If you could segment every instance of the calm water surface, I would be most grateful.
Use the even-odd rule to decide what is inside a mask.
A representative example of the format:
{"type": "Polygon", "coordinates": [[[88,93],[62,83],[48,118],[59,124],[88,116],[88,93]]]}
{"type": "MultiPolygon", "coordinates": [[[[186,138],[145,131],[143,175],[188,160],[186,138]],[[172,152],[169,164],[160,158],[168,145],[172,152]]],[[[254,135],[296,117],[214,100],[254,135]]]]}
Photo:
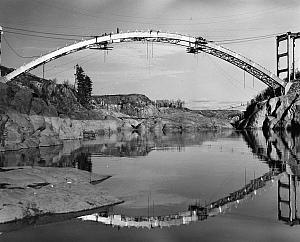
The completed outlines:
{"type": "Polygon", "coordinates": [[[300,229],[298,225],[297,210],[299,193],[298,182],[298,167],[300,147],[300,137],[286,133],[279,135],[274,133],[264,134],[260,131],[252,132],[218,131],[220,132],[203,132],[196,134],[155,134],[142,135],[135,133],[121,134],[89,141],[79,141],[66,143],[63,147],[54,147],[17,152],[1,153],[0,158],[0,167],[29,165],[40,166],[75,167],[101,174],[109,174],[113,176],[99,185],[113,195],[123,200],[124,203],[107,210],[63,221],[25,225],[16,230],[5,232],[0,235],[0,241],[173,241],[299,241],[300,229]]]}

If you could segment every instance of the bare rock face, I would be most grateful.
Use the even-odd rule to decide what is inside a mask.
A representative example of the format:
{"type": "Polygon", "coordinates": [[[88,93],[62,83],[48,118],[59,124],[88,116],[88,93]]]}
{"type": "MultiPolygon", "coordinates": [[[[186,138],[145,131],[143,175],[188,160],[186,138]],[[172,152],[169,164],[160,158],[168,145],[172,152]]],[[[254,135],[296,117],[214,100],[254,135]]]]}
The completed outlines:
{"type": "Polygon", "coordinates": [[[36,115],[53,116],[58,116],[58,114],[55,107],[52,105],[47,105],[47,104],[43,99],[39,98],[33,98],[31,103],[30,114],[32,115],[36,115]]]}
{"type": "MultiPolygon", "coordinates": [[[[15,112],[9,112],[5,114],[0,114],[0,151],[11,150],[17,150],[26,148],[59,145],[61,145],[63,140],[71,140],[83,138],[83,132],[90,131],[101,134],[109,134],[117,132],[118,128],[122,126],[122,121],[116,119],[114,120],[74,120],[69,118],[49,117],[23,114],[15,112]]],[[[128,125],[125,129],[133,128],[128,125]]]]}
{"type": "Polygon", "coordinates": [[[37,115],[31,115],[29,116],[30,120],[30,121],[33,126],[34,130],[38,130],[43,131],[45,128],[46,130],[46,124],[45,117],[37,115]]]}
{"type": "MultiPolygon", "coordinates": [[[[69,118],[82,120],[89,119],[95,119],[99,120],[104,118],[101,112],[96,112],[92,110],[88,110],[79,103],[76,96],[76,92],[73,86],[68,84],[57,84],[53,81],[39,78],[39,77],[29,74],[23,74],[8,83],[0,83],[0,113],[4,113],[8,110],[30,115],[39,115],[53,117],[69,118]]],[[[3,72],[8,73],[11,71],[4,67],[0,66],[3,72]]]]}
{"type": "MultiPolygon", "coordinates": [[[[232,128],[232,127],[229,121],[224,120],[217,118],[211,117],[207,117],[198,113],[188,111],[184,110],[180,110],[167,108],[168,109],[161,109],[161,115],[160,113],[161,120],[161,124],[163,127],[163,131],[170,132],[196,132],[202,130],[216,130],[221,129],[232,128]]],[[[155,124],[159,126],[159,123],[155,124]]]]}
{"type": "Polygon", "coordinates": [[[25,115],[14,113],[9,113],[6,115],[10,118],[6,121],[4,128],[4,132],[5,136],[4,141],[4,145],[5,149],[10,150],[20,149],[19,144],[22,144],[24,141],[29,139],[34,132],[34,129],[32,124],[31,126],[30,120],[25,115]]]}
{"type": "Polygon", "coordinates": [[[0,173],[0,182],[1,186],[0,193],[0,223],[10,222],[15,220],[48,214],[53,214],[75,212],[116,204],[121,202],[120,200],[108,195],[100,186],[91,184],[96,184],[110,177],[108,176],[95,174],[85,171],[78,170],[74,168],[32,167],[17,167],[8,169],[2,169],[0,173]]]}
{"type": "Polygon", "coordinates": [[[293,95],[288,95],[277,97],[272,98],[264,102],[256,104],[252,113],[247,117],[241,120],[236,126],[240,129],[253,129],[260,128],[277,130],[284,129],[294,129],[300,126],[300,117],[299,113],[300,109],[300,99],[298,94],[293,95]]]}
{"type": "Polygon", "coordinates": [[[33,97],[32,91],[24,88],[24,89],[22,88],[16,93],[12,102],[11,101],[11,105],[15,108],[15,110],[21,113],[29,113],[29,112],[31,108],[32,97],[33,97]]]}
{"type": "Polygon", "coordinates": [[[0,106],[7,106],[8,102],[8,86],[4,83],[0,82],[0,106]]]}
{"type": "Polygon", "coordinates": [[[126,95],[113,95],[93,96],[94,109],[101,109],[105,108],[109,110],[125,114],[133,117],[146,118],[157,116],[159,112],[158,108],[155,107],[153,102],[149,98],[144,95],[140,94],[130,94],[126,95]]]}

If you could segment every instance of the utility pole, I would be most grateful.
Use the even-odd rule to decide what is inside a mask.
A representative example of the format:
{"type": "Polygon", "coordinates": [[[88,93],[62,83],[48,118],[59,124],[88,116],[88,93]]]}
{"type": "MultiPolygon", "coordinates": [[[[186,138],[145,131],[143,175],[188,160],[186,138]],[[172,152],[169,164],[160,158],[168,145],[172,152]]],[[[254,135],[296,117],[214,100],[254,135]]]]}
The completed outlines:
{"type": "MultiPolygon", "coordinates": [[[[1,63],[1,58],[2,50],[1,45],[3,30],[1,25],[0,28],[0,67],[2,62],[1,63]]],[[[0,78],[2,76],[1,71],[1,67],[0,70],[0,78]]]]}

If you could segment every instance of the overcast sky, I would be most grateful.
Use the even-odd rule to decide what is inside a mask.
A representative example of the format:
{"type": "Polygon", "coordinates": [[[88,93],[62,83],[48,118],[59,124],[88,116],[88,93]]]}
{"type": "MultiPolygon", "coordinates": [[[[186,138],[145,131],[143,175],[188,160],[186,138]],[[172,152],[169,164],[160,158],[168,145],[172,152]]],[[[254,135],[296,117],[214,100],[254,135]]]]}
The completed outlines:
{"type": "MultiPolygon", "coordinates": [[[[99,35],[105,32],[115,32],[117,27],[123,31],[155,29],[163,31],[175,32],[195,36],[201,36],[210,40],[223,40],[281,33],[289,31],[300,32],[300,1],[295,0],[184,0],[62,0],[0,0],[0,23],[4,28],[4,34],[5,40],[2,40],[2,64],[11,67],[17,67],[31,59],[18,57],[11,49],[12,48],[21,56],[33,56],[40,55],[72,43],[75,40],[61,40],[22,35],[15,32],[29,33],[6,28],[10,27],[43,32],[85,35],[99,35]]],[[[114,45],[114,49],[105,56],[103,51],[91,50],[86,50],[75,53],[46,64],[45,69],[46,78],[56,78],[61,81],[65,80],[74,81],[74,65],[78,63],[92,79],[94,83],[94,94],[139,93],[143,93],[153,99],[168,98],[180,98],[187,101],[198,100],[214,102],[225,101],[245,101],[253,96],[266,86],[258,80],[254,79],[254,88],[252,77],[247,74],[245,89],[243,82],[243,71],[217,58],[203,54],[196,56],[186,53],[185,48],[161,44],[153,44],[153,56],[147,60],[145,43],[128,43],[114,45]]],[[[224,46],[254,60],[275,73],[275,37],[254,41],[228,44],[224,46]]],[[[41,67],[32,72],[41,76],[41,67]]],[[[300,56],[298,47],[296,57],[298,66],[300,56]]],[[[30,33],[36,35],[46,35],[37,33],[30,33]]],[[[152,52],[152,45],[148,50],[152,52]]]]}

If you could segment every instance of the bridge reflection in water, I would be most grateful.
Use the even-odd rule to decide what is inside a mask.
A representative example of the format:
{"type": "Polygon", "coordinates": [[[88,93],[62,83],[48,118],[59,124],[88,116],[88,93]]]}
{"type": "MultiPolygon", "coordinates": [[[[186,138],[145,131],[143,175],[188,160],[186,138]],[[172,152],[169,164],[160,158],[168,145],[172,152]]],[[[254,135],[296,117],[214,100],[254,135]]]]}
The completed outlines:
{"type": "Polygon", "coordinates": [[[298,217],[297,204],[297,188],[299,184],[300,177],[295,175],[288,174],[286,173],[284,177],[278,181],[278,219],[285,222],[291,226],[300,224],[300,218],[298,217]]]}
{"type": "Polygon", "coordinates": [[[289,225],[296,225],[300,224],[300,220],[297,214],[297,190],[300,178],[299,173],[299,162],[297,156],[298,139],[293,136],[292,143],[286,141],[290,139],[288,132],[279,136],[275,133],[263,134],[262,131],[255,131],[253,132],[244,132],[243,136],[249,147],[255,155],[269,164],[270,171],[259,177],[252,180],[242,188],[228,195],[208,204],[203,205],[197,204],[193,204],[189,205],[187,211],[180,212],[175,214],[164,216],[139,216],[135,217],[125,216],[118,214],[113,214],[110,208],[107,211],[79,217],[79,219],[86,221],[92,221],[102,223],[108,225],[122,227],[149,228],[158,228],[183,225],[193,222],[202,221],[214,216],[222,214],[234,207],[238,206],[243,201],[256,195],[258,190],[277,180],[277,188],[278,197],[277,201],[278,207],[278,220],[283,221],[289,225]]]}
{"type": "Polygon", "coordinates": [[[244,133],[245,142],[247,142],[253,153],[268,163],[281,168],[282,173],[277,183],[277,194],[278,220],[283,221],[289,225],[300,225],[300,220],[297,213],[297,192],[299,186],[300,176],[300,161],[299,156],[300,138],[299,134],[285,132],[281,132],[280,134],[273,132],[264,132],[260,131],[250,132],[249,131],[244,133]]]}
{"type": "MultiPolygon", "coordinates": [[[[146,156],[154,150],[158,151],[175,148],[182,152],[185,148],[196,144],[200,146],[205,146],[207,141],[216,140],[220,137],[228,137],[237,138],[242,136],[252,153],[261,160],[268,164],[270,170],[263,175],[252,180],[247,184],[238,190],[233,192],[228,195],[207,204],[193,204],[187,205],[186,211],[176,213],[166,216],[141,216],[135,217],[116,214],[110,208],[103,213],[97,213],[80,217],[80,219],[95,221],[114,226],[127,227],[138,227],[152,228],[186,224],[193,222],[206,220],[210,217],[222,214],[237,206],[245,200],[251,198],[256,195],[261,188],[272,184],[277,184],[277,198],[274,202],[278,209],[278,219],[286,224],[291,225],[300,224],[297,212],[297,193],[300,177],[299,155],[300,151],[300,136],[287,133],[276,133],[272,132],[266,133],[259,131],[237,132],[231,131],[224,134],[215,133],[211,132],[185,135],[151,136],[145,137],[137,134],[123,135],[120,137],[111,139],[91,141],[77,144],[73,141],[71,146],[66,145],[62,147],[50,147],[46,150],[40,149],[29,150],[18,152],[8,152],[0,154],[0,167],[32,165],[47,166],[56,166],[60,167],[68,166],[75,167],[86,170],[93,171],[92,163],[90,158],[95,156],[108,157],[135,157],[146,156]],[[34,163],[27,163],[30,161],[34,163]]],[[[233,152],[230,147],[229,152],[233,152]]],[[[208,148],[211,149],[210,143],[208,148]]]]}
{"type": "Polygon", "coordinates": [[[110,214],[109,209],[105,212],[79,217],[80,219],[98,222],[105,224],[114,226],[143,228],[170,227],[170,226],[187,224],[198,221],[202,221],[208,218],[224,213],[233,206],[237,205],[242,201],[252,196],[252,195],[256,195],[257,191],[267,185],[267,183],[274,180],[281,172],[277,168],[266,173],[262,176],[252,180],[246,185],[242,188],[234,192],[229,195],[211,203],[203,206],[196,204],[191,205],[188,207],[188,211],[180,212],[176,214],[164,216],[147,216],[129,217],[127,216],[110,214]]]}

